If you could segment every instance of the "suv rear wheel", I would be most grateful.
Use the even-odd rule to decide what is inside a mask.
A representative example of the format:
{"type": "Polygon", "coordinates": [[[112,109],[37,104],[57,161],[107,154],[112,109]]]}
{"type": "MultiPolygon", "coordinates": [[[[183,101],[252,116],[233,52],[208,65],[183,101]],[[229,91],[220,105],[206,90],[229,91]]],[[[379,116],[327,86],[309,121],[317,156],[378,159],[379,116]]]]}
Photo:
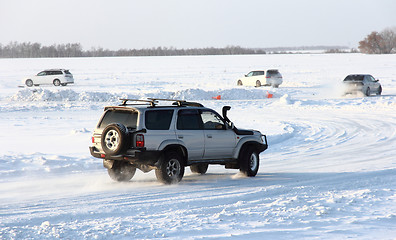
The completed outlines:
{"type": "Polygon", "coordinates": [[[136,167],[134,167],[127,162],[125,162],[115,161],[112,168],[110,169],[108,169],[108,173],[111,179],[116,180],[114,181],[124,182],[129,181],[134,176],[136,171],[136,167]]]}
{"type": "Polygon", "coordinates": [[[163,158],[160,160],[160,164],[159,168],[155,170],[155,173],[158,180],[166,184],[171,184],[180,182],[184,174],[184,164],[182,160],[182,157],[177,152],[171,151],[173,152],[168,152],[164,154],[163,158]]]}
{"type": "Polygon", "coordinates": [[[56,86],[60,86],[61,84],[60,80],[59,79],[55,79],[53,82],[53,85],[56,86]]]}
{"type": "Polygon", "coordinates": [[[117,155],[124,151],[128,145],[129,134],[125,126],[119,123],[115,123],[117,124],[111,124],[106,127],[103,131],[101,137],[101,143],[103,151],[107,154],[112,155],[117,155]]]}
{"type": "Polygon", "coordinates": [[[29,80],[26,80],[25,84],[29,87],[32,87],[33,85],[33,81],[31,79],[27,79],[29,80]]]}
{"type": "Polygon", "coordinates": [[[367,87],[365,94],[366,96],[370,96],[371,95],[371,91],[369,87],[367,87]]]}
{"type": "Polygon", "coordinates": [[[255,149],[254,147],[250,146],[242,153],[240,161],[240,171],[247,176],[252,177],[256,176],[257,173],[259,168],[259,155],[255,149]]]}

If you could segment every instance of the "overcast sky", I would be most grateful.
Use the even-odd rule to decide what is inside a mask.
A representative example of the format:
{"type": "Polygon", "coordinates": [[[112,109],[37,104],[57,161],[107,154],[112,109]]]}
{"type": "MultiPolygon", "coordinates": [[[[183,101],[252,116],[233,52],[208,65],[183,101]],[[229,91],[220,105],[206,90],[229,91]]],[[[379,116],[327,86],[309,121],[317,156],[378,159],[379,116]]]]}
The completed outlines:
{"type": "Polygon", "coordinates": [[[10,41],[25,42],[38,42],[44,45],[64,43],[81,43],[86,51],[92,47],[101,47],[113,50],[124,48],[148,48],[160,46],[182,48],[209,47],[224,47],[230,45],[238,45],[244,47],[284,47],[322,45],[337,45],[357,47],[360,40],[373,31],[380,31],[388,27],[396,26],[396,0],[202,0],[46,0],[0,0],[0,44],[7,45],[10,41]]]}

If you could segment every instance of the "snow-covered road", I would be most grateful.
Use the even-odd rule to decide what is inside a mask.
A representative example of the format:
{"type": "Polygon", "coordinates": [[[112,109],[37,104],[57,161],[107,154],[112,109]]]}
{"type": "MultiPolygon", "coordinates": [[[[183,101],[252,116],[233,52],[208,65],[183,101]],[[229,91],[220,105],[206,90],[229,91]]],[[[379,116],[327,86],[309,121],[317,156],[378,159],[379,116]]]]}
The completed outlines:
{"type": "Polygon", "coordinates": [[[197,57],[98,58],[88,59],[0,59],[0,203],[0,239],[224,239],[318,239],[395,239],[396,230],[396,55],[368,56],[359,54],[311,55],[215,56],[197,57]],[[220,166],[210,166],[207,175],[194,175],[187,168],[185,176],[179,184],[168,186],[158,183],[153,172],[146,174],[139,171],[131,181],[126,183],[112,182],[98,159],[91,158],[88,148],[92,131],[105,105],[116,104],[119,97],[168,97],[195,100],[219,111],[224,104],[232,106],[229,116],[237,127],[257,129],[268,135],[269,149],[261,154],[260,170],[255,178],[242,177],[236,170],[228,170],[220,166]],[[373,74],[385,88],[382,96],[340,96],[337,86],[346,74],[360,72],[373,74]],[[24,76],[51,67],[69,68],[77,80],[74,86],[57,88],[53,87],[17,88],[24,76]],[[286,82],[277,89],[236,87],[236,78],[249,71],[266,67],[279,68],[286,82]],[[267,90],[274,94],[274,98],[266,98],[267,90]],[[211,100],[220,94],[223,100],[211,100]]]}

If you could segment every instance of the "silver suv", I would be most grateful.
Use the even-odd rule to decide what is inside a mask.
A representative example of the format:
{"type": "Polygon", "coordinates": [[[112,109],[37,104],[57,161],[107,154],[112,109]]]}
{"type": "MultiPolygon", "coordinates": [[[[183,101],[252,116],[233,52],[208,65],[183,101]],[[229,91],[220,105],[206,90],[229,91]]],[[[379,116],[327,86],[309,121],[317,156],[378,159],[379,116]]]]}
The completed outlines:
{"type": "Polygon", "coordinates": [[[231,108],[224,105],[222,116],[213,110],[205,107],[199,103],[189,102],[182,100],[154,99],[142,100],[122,99],[122,104],[118,106],[111,106],[105,107],[104,112],[95,129],[92,137],[91,156],[103,159],[103,164],[112,179],[118,181],[129,181],[134,175],[137,168],[144,172],[155,170],[157,179],[166,184],[178,183],[183,178],[185,166],[190,166],[191,172],[205,174],[209,164],[218,164],[223,165],[227,168],[238,169],[247,176],[255,176],[259,168],[259,154],[268,148],[266,137],[258,131],[237,129],[227,116],[227,111],[231,108]],[[158,105],[159,101],[173,101],[172,105],[158,105]]]}
{"type": "Polygon", "coordinates": [[[372,75],[366,74],[351,74],[353,75],[349,75],[343,80],[344,86],[344,94],[348,94],[352,93],[361,92],[367,96],[370,96],[373,92],[377,95],[381,95],[382,91],[382,87],[378,80],[375,79],[372,75]]]}

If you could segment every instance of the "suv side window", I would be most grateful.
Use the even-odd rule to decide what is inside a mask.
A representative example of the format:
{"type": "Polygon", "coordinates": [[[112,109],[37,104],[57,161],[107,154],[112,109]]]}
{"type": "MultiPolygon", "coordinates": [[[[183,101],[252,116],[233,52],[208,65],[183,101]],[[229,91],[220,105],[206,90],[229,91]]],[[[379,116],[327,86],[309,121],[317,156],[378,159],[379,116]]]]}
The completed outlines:
{"type": "Polygon", "coordinates": [[[146,111],[145,114],[145,125],[148,130],[168,130],[170,126],[172,119],[174,110],[154,110],[152,111],[146,111]]]}
{"type": "Polygon", "coordinates": [[[372,80],[371,76],[366,75],[364,78],[366,82],[371,83],[369,82],[373,82],[373,78],[372,80]]]}
{"type": "Polygon", "coordinates": [[[202,128],[202,120],[200,115],[199,114],[198,110],[194,109],[184,109],[186,110],[181,110],[178,112],[177,127],[178,130],[201,130],[202,128]]]}
{"type": "Polygon", "coordinates": [[[210,111],[204,110],[201,114],[202,119],[204,128],[206,130],[219,130],[226,129],[225,125],[223,121],[219,115],[214,112],[210,111]]]}
{"type": "Polygon", "coordinates": [[[253,76],[257,76],[264,75],[264,71],[255,71],[253,75],[253,76]]]}
{"type": "Polygon", "coordinates": [[[250,77],[253,76],[254,72],[249,72],[246,76],[246,77],[250,77]]]}
{"type": "Polygon", "coordinates": [[[44,71],[41,72],[36,75],[39,76],[44,76],[48,74],[44,71]]]}

